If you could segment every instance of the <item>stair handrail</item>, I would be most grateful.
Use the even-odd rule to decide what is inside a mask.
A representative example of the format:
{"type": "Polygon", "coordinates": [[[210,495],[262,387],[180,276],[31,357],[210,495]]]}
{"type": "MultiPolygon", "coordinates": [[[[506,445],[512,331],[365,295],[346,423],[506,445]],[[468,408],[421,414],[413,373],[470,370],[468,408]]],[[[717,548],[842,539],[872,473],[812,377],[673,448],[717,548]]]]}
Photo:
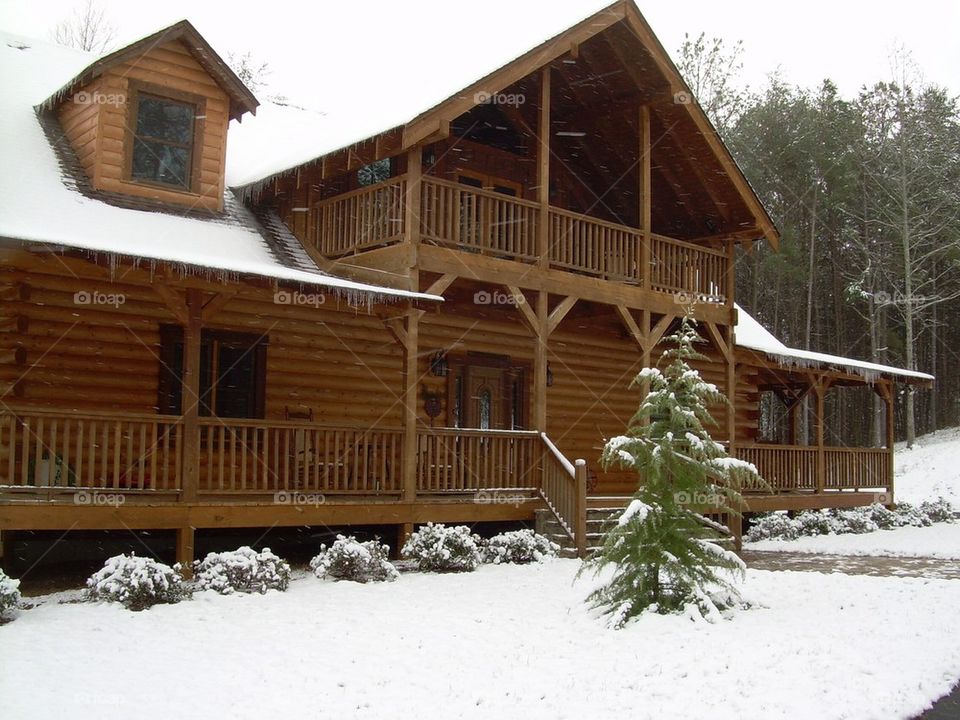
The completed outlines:
{"type": "Polygon", "coordinates": [[[561,453],[544,431],[540,433],[545,448],[541,482],[539,492],[545,503],[563,529],[575,543],[579,557],[584,557],[587,549],[586,525],[587,503],[586,499],[587,477],[586,461],[578,458],[573,464],[561,453]],[[551,460],[564,472],[557,474],[557,481],[562,477],[568,478],[567,482],[555,487],[551,483],[552,476],[548,474],[548,465],[551,460]]]}

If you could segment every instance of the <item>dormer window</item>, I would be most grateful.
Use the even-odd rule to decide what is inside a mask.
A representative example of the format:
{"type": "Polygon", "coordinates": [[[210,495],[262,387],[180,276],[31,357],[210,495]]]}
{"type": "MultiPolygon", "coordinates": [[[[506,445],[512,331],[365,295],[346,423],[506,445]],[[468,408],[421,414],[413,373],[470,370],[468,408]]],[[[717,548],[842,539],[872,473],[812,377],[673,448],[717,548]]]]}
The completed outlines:
{"type": "Polygon", "coordinates": [[[134,117],[129,166],[129,179],[134,182],[150,184],[192,192],[196,191],[198,135],[203,116],[201,108],[202,100],[174,92],[167,93],[162,89],[138,88],[134,95],[134,117]]]}

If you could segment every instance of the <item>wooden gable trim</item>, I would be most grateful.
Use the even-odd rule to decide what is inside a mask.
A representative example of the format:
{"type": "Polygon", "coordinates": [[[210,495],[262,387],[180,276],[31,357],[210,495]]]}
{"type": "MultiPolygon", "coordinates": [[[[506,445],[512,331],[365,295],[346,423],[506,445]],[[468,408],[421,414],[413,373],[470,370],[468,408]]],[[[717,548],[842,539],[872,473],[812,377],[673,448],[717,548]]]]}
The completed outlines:
{"type": "Polygon", "coordinates": [[[466,112],[478,104],[477,93],[494,93],[502,90],[569,52],[574,45],[578,45],[624,18],[628,0],[618,0],[551,39],[532,49],[506,65],[482,78],[409,122],[403,130],[403,147],[407,148],[422,142],[442,130],[443,124],[466,112]]]}
{"type": "Polygon", "coordinates": [[[259,101],[227,64],[188,21],[184,20],[177,23],[119,49],[95,61],[40,105],[52,107],[76,88],[86,85],[112,67],[135,58],[163,44],[179,41],[227,94],[230,99],[230,119],[239,119],[247,112],[255,114],[259,101]]]}
{"type": "MultiPolygon", "coordinates": [[[[765,237],[774,249],[779,249],[779,234],[762,204],[753,191],[739,166],[698,103],[691,102],[682,104],[702,135],[755,218],[765,237]]],[[[651,57],[671,84],[675,92],[685,92],[691,97],[694,96],[673,62],[634,3],[627,0],[624,4],[625,10],[625,22],[641,42],[650,52],[651,57]]]]}

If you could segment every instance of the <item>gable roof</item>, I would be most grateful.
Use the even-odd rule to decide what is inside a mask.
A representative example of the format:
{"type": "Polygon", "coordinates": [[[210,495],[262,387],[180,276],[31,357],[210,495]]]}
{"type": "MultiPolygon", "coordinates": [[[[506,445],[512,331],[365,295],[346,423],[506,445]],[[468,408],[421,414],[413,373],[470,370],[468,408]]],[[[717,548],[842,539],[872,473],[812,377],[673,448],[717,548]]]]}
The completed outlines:
{"type": "Polygon", "coordinates": [[[64,97],[98,77],[110,68],[139,56],[161,45],[176,41],[181,42],[196,60],[227,94],[230,99],[230,118],[239,120],[243,114],[248,112],[255,114],[259,101],[227,64],[187,20],[182,20],[112,52],[97,58],[81,69],[41,103],[42,107],[53,107],[64,97]]]}
{"type": "Polygon", "coordinates": [[[882,376],[888,376],[910,382],[926,383],[935,380],[934,376],[924,373],[829,354],[787,347],[758,321],[737,304],[737,324],[735,328],[735,340],[736,346],[755,351],[765,355],[785,367],[832,369],[861,376],[868,382],[872,382],[882,376]]]}
{"type": "Polygon", "coordinates": [[[439,300],[443,298],[351,281],[325,273],[311,260],[295,238],[279,223],[266,216],[260,221],[229,192],[225,193],[225,210],[221,213],[150,207],[149,203],[93,191],[52,109],[34,110],[38,97],[49,97],[52,89],[63,86],[63,78],[75,77],[78,70],[91,66],[92,55],[51,43],[0,33],[0,141],[0,239],[26,245],[35,245],[129,258],[144,264],[171,263],[184,273],[234,277],[250,276],[326,288],[353,298],[369,300],[408,298],[439,300]]]}
{"type": "MultiPolygon", "coordinates": [[[[466,43],[461,33],[452,33],[431,43],[443,61],[426,66],[400,54],[392,53],[390,69],[379,68],[380,77],[352,65],[337,70],[350,74],[358,90],[356,97],[325,97],[326,112],[318,113],[287,106],[265,105],[259,117],[242,127],[232,129],[226,179],[230,186],[247,192],[327,155],[393,130],[402,129],[405,147],[415,144],[479,103],[478,95],[497,93],[619,22],[625,24],[648,52],[673,93],[691,91],[632,0],[586,0],[581,4],[559,3],[545,13],[540,3],[516,3],[508,17],[491,13],[471,17],[470,36],[497,38],[481,47],[445,48],[444,43],[466,43]],[[289,143],[289,137],[298,137],[297,143],[289,143]]],[[[697,102],[684,103],[685,121],[699,133],[769,242],[776,248],[780,235],[743,173],[697,102]]],[[[450,22],[463,22],[454,14],[450,22]]]]}

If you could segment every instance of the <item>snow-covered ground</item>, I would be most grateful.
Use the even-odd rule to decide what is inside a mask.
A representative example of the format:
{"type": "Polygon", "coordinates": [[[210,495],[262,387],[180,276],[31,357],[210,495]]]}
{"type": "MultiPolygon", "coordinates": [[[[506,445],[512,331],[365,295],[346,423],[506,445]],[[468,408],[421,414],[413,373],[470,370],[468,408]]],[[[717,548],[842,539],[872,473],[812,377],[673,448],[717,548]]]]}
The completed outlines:
{"type": "Polygon", "coordinates": [[[349,718],[445,717],[450,718],[766,718],[909,718],[919,713],[960,678],[960,582],[811,573],[749,571],[745,592],[762,606],[716,624],[697,624],[678,616],[648,616],[623,631],[607,630],[582,603],[588,583],[574,581],[579,562],[557,559],[539,566],[487,566],[465,575],[406,574],[395,583],[362,585],[321,581],[305,575],[294,580],[287,592],[248,597],[199,593],[194,600],[135,613],[111,604],[42,604],[0,628],[0,695],[5,720],[81,718],[266,718],[279,716],[349,718]]]}
{"type": "MultiPolygon", "coordinates": [[[[960,521],[953,523],[939,523],[925,528],[907,527],[856,535],[833,535],[804,537],[791,541],[769,540],[744,544],[746,549],[760,551],[785,551],[823,554],[920,557],[960,559],[960,521]]],[[[954,428],[920,437],[914,448],[908,451],[903,443],[895,447],[895,497],[897,501],[919,504],[943,496],[960,510],[960,428],[954,428]]]]}
{"type": "Polygon", "coordinates": [[[942,495],[960,508],[960,428],[953,428],[926,435],[918,439],[913,449],[907,450],[904,444],[895,445],[895,496],[899,500],[917,504],[942,495]]]}
{"type": "Polygon", "coordinates": [[[960,559],[960,522],[948,523],[938,523],[928,527],[905,527],[862,534],[825,535],[801,537],[793,541],[767,540],[744,544],[744,548],[753,551],[783,551],[838,555],[916,557],[960,559]]]}

